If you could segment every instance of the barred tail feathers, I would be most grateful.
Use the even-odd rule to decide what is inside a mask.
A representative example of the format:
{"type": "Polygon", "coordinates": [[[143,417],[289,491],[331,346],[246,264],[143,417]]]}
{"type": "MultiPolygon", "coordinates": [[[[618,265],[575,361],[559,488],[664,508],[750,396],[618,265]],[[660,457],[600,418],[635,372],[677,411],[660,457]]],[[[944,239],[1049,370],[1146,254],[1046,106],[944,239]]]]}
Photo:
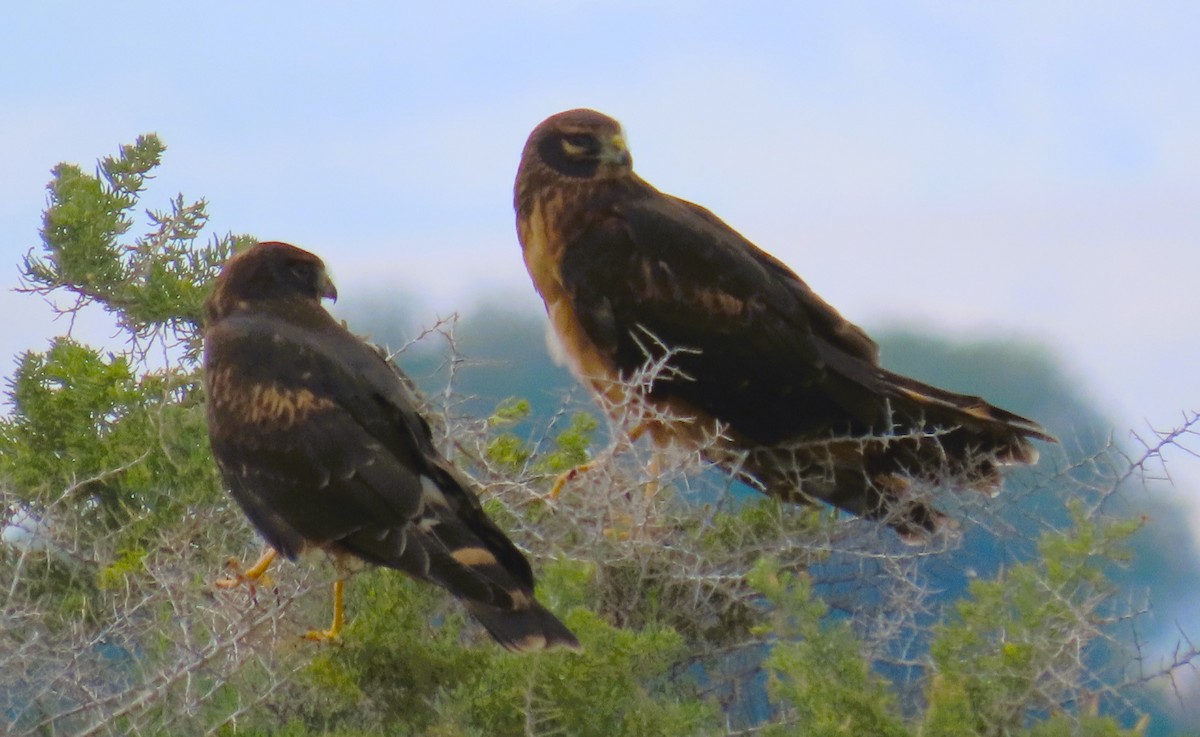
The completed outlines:
{"type": "Polygon", "coordinates": [[[462,600],[469,611],[502,647],[514,651],[530,651],[560,647],[577,650],[581,646],[572,632],[534,598],[532,570],[526,557],[484,512],[473,491],[474,484],[464,473],[444,461],[437,464],[442,473],[435,479],[423,477],[426,515],[417,526],[421,545],[427,552],[430,562],[427,575],[462,600]]]}
{"type": "Polygon", "coordinates": [[[531,650],[559,646],[579,648],[578,641],[559,620],[533,598],[534,579],[527,558],[485,514],[467,482],[457,474],[435,473],[437,478],[421,475],[421,500],[415,516],[390,524],[360,529],[337,541],[339,547],[373,563],[400,570],[416,578],[437,584],[461,600],[500,644],[511,650],[531,650]]]}

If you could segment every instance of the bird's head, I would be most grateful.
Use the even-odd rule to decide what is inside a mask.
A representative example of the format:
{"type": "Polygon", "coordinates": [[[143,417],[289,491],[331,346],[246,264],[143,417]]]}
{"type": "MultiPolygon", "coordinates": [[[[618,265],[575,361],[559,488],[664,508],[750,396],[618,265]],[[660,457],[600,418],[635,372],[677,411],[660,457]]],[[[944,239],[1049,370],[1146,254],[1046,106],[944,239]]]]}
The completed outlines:
{"type": "Polygon", "coordinates": [[[596,179],[621,177],[632,171],[632,161],[620,123],[614,119],[591,109],[577,109],[556,114],[539,124],[530,135],[522,155],[521,170],[534,166],[545,167],[557,175],[571,179],[596,179]]]}
{"type": "Polygon", "coordinates": [[[317,306],[324,297],[336,301],[337,290],[327,274],[323,261],[312,253],[283,242],[260,242],[229,259],[225,264],[205,305],[206,320],[211,322],[239,309],[266,301],[286,299],[310,301],[317,306]]]}

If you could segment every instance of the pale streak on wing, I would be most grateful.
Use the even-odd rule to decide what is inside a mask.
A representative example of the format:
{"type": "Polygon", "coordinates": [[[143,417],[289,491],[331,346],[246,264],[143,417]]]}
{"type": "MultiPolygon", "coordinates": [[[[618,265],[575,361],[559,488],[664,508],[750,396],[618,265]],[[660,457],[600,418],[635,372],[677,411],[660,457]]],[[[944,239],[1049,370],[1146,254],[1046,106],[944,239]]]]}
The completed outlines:
{"type": "Polygon", "coordinates": [[[465,566],[469,567],[487,565],[499,565],[497,558],[489,550],[479,547],[467,547],[454,550],[451,555],[456,561],[465,566]]]}
{"type": "Polygon", "coordinates": [[[237,415],[245,424],[274,424],[286,428],[302,422],[315,413],[337,407],[336,403],[327,397],[318,396],[306,388],[295,389],[272,383],[261,383],[253,385],[248,392],[242,389],[231,367],[212,372],[209,377],[210,400],[230,414],[237,415]]]}

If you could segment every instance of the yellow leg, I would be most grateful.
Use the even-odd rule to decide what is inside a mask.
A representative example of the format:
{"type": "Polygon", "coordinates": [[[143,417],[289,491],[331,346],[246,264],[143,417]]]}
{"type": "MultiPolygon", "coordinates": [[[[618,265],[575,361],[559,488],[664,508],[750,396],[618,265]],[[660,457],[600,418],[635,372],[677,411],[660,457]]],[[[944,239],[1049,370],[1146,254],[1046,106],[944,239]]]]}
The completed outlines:
{"type": "Polygon", "coordinates": [[[330,627],[323,631],[312,630],[305,635],[306,639],[318,642],[336,641],[340,639],[340,634],[345,624],[344,596],[345,580],[341,565],[336,563],[338,570],[338,576],[333,585],[333,617],[330,627]]]}
{"type": "MultiPolygon", "coordinates": [[[[559,475],[552,486],[549,495],[552,500],[556,500],[566,485],[580,475],[589,471],[602,463],[606,456],[603,455],[593,460],[567,470],[559,475]]],[[[647,423],[638,423],[628,434],[628,440],[631,444],[636,442],[648,428],[647,423]]]]}
{"type": "Polygon", "coordinates": [[[226,564],[232,573],[231,577],[217,580],[214,585],[219,588],[233,588],[246,583],[253,593],[258,584],[269,586],[271,582],[269,577],[264,575],[277,555],[277,551],[269,546],[250,568],[243,570],[240,562],[235,559],[230,559],[226,564]]]}
{"type": "Polygon", "coordinates": [[[557,499],[567,484],[581,474],[591,470],[596,465],[596,461],[590,461],[570,469],[560,474],[556,479],[549,493],[550,499],[557,499]]]}

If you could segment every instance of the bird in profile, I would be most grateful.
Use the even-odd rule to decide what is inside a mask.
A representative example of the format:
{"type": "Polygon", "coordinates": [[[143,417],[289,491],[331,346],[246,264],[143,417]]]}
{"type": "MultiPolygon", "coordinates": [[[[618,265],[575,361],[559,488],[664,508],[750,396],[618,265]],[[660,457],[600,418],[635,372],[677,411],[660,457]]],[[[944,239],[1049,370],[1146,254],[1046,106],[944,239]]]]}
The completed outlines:
{"type": "MultiPolygon", "coordinates": [[[[351,334],[322,307],[322,299],[337,297],[322,260],[305,250],[280,242],[263,242],[227,261],[205,306],[204,371],[211,447],[226,486],[271,549],[235,581],[261,577],[277,553],[291,559],[309,548],[329,551],[339,562],[348,557],[399,570],[452,592],[500,644],[511,650],[535,650],[558,646],[578,648],[576,637],[533,597],[534,580],[528,560],[484,512],[467,478],[437,451],[411,385],[378,350],[351,334]]],[[[327,631],[309,633],[313,639],[336,639],[343,625],[344,565],[334,588],[334,621],[327,631]]]]}
{"type": "Polygon", "coordinates": [[[635,174],[623,131],[617,120],[593,110],[577,109],[555,114],[534,128],[522,152],[514,189],[517,230],[528,272],[546,307],[556,351],[604,407],[635,414],[630,435],[649,434],[657,446],[679,445],[696,451],[763,492],[792,502],[824,501],[856,515],[884,520],[907,539],[923,539],[946,519],[919,492],[919,481],[991,490],[999,484],[1001,466],[1036,463],[1038,453],[1031,440],[1054,441],[1038,423],[996,407],[977,397],[952,393],[889,371],[880,365],[877,346],[863,330],[842,317],[787,266],[743,237],[709,210],[657,190],[635,174]],[[647,380],[641,372],[655,364],[663,369],[647,380]]]}

